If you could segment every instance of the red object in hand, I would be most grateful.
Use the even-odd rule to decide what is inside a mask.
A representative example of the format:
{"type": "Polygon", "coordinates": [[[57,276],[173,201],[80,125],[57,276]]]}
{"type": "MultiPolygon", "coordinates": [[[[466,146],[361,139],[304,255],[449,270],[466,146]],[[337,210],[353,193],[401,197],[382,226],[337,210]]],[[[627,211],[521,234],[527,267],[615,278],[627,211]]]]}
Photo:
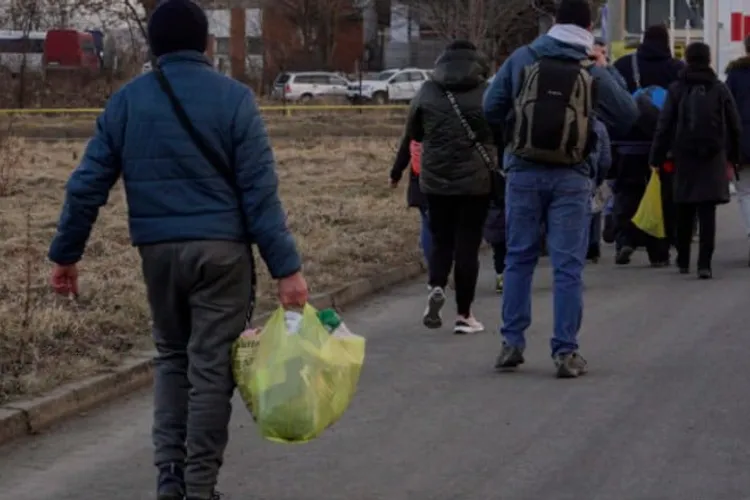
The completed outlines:
{"type": "Polygon", "coordinates": [[[664,162],[662,169],[665,173],[674,173],[675,169],[674,163],[672,160],[668,160],[664,162]]]}

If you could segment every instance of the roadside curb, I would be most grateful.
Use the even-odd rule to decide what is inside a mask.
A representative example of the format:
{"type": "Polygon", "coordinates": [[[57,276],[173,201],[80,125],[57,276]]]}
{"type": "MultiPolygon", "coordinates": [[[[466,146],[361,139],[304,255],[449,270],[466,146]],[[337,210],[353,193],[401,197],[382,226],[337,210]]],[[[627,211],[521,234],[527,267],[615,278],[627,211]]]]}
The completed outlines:
{"type": "MultiPolygon", "coordinates": [[[[109,372],[64,385],[45,395],[27,400],[23,400],[0,406],[0,446],[20,436],[36,434],[66,419],[143,388],[152,382],[152,364],[153,352],[149,351],[132,355],[121,365],[109,372]]],[[[330,292],[315,295],[310,298],[310,303],[317,308],[334,308],[339,309],[355,303],[393,286],[398,285],[418,277],[426,271],[421,262],[384,272],[371,278],[358,280],[330,292]]],[[[256,317],[254,324],[262,323],[271,313],[267,312],[256,317]]]]}

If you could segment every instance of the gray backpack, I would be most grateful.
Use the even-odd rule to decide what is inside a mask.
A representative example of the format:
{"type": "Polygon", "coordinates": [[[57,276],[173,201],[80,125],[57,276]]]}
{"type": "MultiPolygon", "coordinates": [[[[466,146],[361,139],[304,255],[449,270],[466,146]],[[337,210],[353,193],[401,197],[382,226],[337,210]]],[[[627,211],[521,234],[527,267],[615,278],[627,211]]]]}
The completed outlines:
{"type": "Polygon", "coordinates": [[[533,162],[548,165],[576,165],[584,162],[593,145],[592,135],[593,117],[594,80],[589,71],[593,62],[588,60],[579,61],[562,59],[541,58],[523,69],[520,90],[514,102],[512,135],[509,139],[511,152],[517,156],[533,162]]]}

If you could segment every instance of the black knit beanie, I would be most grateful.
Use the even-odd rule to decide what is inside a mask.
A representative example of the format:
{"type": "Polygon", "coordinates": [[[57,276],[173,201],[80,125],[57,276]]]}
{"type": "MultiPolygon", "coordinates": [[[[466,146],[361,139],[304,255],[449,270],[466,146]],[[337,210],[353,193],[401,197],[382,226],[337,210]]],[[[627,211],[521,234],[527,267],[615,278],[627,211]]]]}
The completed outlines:
{"type": "Polygon", "coordinates": [[[649,26],[644,33],[643,38],[643,43],[649,43],[658,46],[663,49],[669,50],[670,44],[670,36],[668,28],[662,24],[649,26]]]}
{"type": "Polygon", "coordinates": [[[688,65],[706,67],[710,66],[711,62],[711,54],[710,47],[706,44],[702,42],[694,42],[689,44],[685,51],[685,58],[688,65]]]}
{"type": "Polygon", "coordinates": [[[208,20],[203,10],[196,4],[189,0],[166,0],[161,3],[152,14],[148,24],[148,34],[150,47],[153,55],[157,57],[177,51],[196,51],[202,53],[207,49],[208,27],[208,20]]]}

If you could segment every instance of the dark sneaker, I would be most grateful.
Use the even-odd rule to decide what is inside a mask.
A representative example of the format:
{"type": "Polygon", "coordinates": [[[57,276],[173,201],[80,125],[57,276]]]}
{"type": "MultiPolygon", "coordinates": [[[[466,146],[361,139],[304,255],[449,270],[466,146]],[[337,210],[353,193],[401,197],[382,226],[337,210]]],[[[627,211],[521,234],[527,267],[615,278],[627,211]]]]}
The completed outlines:
{"type": "Polygon", "coordinates": [[[616,265],[625,265],[630,264],[632,256],[635,250],[629,246],[623,246],[617,253],[615,261],[616,265]]]}
{"type": "Polygon", "coordinates": [[[554,360],[557,371],[557,378],[576,378],[587,373],[587,362],[581,355],[575,352],[555,356],[554,360]]]}
{"type": "Polygon", "coordinates": [[[441,287],[433,287],[428,296],[428,302],[423,317],[423,322],[424,326],[430,329],[436,329],[442,327],[442,317],[441,310],[445,303],[446,299],[444,291],[441,287]]]}
{"type": "Polygon", "coordinates": [[[712,278],[712,271],[709,269],[699,269],[698,272],[698,278],[702,280],[707,280],[712,278]]]}
{"type": "Polygon", "coordinates": [[[172,464],[160,467],[158,477],[157,489],[158,493],[157,500],[183,500],[185,495],[184,472],[183,468],[177,464],[172,464]]]}
{"type": "Polygon", "coordinates": [[[503,343],[502,350],[495,363],[495,370],[501,371],[513,369],[524,363],[523,351],[521,348],[510,346],[507,344],[503,343]]]}
{"type": "Polygon", "coordinates": [[[497,274],[496,281],[495,292],[499,294],[502,294],[504,289],[504,278],[503,274],[499,274],[498,276],[497,274]]]}

